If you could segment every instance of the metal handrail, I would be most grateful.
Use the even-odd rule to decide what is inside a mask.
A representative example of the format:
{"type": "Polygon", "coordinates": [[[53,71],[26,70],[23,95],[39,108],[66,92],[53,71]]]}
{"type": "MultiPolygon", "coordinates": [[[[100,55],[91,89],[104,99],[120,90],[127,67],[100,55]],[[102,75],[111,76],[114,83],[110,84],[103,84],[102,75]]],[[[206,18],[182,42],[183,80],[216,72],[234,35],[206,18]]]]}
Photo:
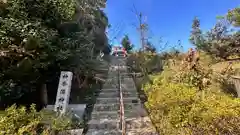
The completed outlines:
{"type": "MultiPolygon", "coordinates": [[[[123,98],[122,89],[121,82],[122,84],[121,80],[121,76],[119,68],[118,69],[118,82],[119,86],[120,98],[120,121],[121,125],[122,135],[126,135],[126,129],[125,122],[124,109],[123,98]]],[[[118,63],[118,68],[120,66],[118,63]]]]}

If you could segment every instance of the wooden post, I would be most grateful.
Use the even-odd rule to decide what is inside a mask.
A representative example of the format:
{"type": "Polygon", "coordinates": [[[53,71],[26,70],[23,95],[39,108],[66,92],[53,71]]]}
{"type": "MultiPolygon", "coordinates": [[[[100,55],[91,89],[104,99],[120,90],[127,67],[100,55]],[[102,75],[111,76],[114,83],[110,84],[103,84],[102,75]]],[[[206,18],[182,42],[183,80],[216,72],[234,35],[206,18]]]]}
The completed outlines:
{"type": "Polygon", "coordinates": [[[232,80],[236,90],[238,97],[239,99],[240,97],[240,76],[232,76],[232,80]]]}

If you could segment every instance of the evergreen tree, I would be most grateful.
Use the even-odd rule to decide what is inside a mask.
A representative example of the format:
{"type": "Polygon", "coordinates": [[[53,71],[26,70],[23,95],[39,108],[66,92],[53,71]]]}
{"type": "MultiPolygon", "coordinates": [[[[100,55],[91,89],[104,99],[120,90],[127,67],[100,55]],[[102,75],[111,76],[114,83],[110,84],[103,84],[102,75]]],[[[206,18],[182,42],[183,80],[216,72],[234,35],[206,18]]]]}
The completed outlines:
{"type": "Polygon", "coordinates": [[[133,48],[133,44],[131,44],[131,42],[128,36],[129,35],[125,35],[121,42],[122,46],[126,49],[127,53],[130,53],[131,52],[133,48]]]}

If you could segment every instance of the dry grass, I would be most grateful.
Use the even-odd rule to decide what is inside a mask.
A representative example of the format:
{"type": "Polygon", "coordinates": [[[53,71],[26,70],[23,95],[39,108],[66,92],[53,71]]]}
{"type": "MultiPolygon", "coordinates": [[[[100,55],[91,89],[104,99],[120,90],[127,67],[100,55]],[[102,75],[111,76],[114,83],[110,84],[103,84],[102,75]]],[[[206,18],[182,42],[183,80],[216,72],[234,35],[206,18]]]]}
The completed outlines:
{"type": "MultiPolygon", "coordinates": [[[[219,72],[228,67],[229,63],[230,62],[220,62],[218,63],[214,64],[210,67],[216,72],[219,72]]],[[[233,67],[232,65],[233,69],[240,69],[240,61],[235,61],[237,62],[233,62],[233,67]]]]}

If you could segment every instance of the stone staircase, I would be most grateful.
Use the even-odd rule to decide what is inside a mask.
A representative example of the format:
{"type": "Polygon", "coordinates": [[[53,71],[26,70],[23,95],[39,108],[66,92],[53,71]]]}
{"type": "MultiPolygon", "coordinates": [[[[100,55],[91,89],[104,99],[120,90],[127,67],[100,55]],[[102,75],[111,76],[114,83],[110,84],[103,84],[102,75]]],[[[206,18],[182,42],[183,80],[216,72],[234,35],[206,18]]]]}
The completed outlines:
{"type": "Polygon", "coordinates": [[[158,134],[153,126],[151,121],[149,117],[148,118],[148,114],[145,109],[138,96],[137,88],[136,87],[132,77],[129,75],[128,74],[129,72],[126,68],[125,72],[124,69],[121,73],[123,74],[121,78],[121,85],[123,97],[124,109],[125,120],[126,130],[127,135],[158,135],[158,134]]]}
{"type": "Polygon", "coordinates": [[[109,71],[108,81],[105,83],[97,98],[91,115],[91,119],[88,124],[88,131],[86,135],[121,135],[121,131],[119,129],[120,120],[119,113],[120,104],[119,103],[119,91],[116,84],[117,84],[117,73],[113,71],[109,71]]]}
{"type": "MultiPolygon", "coordinates": [[[[120,107],[120,94],[118,78],[117,79],[118,74],[117,70],[109,71],[108,81],[105,83],[96,100],[91,117],[91,119],[88,124],[88,131],[86,135],[122,135],[122,131],[120,129],[120,111],[119,113],[120,107]]],[[[126,135],[158,135],[149,118],[138,96],[138,93],[133,80],[128,74],[128,70],[123,67],[120,71],[121,87],[123,98],[124,112],[126,132],[126,135]]],[[[121,63],[125,67],[125,60],[118,60],[114,57],[113,64],[114,65],[121,63]]]]}
{"type": "Polygon", "coordinates": [[[132,78],[130,77],[124,77],[123,80],[122,84],[123,96],[124,107],[125,115],[126,131],[127,135],[158,135],[158,134],[153,126],[151,121],[145,109],[138,96],[137,90],[134,83],[132,78]]]}

